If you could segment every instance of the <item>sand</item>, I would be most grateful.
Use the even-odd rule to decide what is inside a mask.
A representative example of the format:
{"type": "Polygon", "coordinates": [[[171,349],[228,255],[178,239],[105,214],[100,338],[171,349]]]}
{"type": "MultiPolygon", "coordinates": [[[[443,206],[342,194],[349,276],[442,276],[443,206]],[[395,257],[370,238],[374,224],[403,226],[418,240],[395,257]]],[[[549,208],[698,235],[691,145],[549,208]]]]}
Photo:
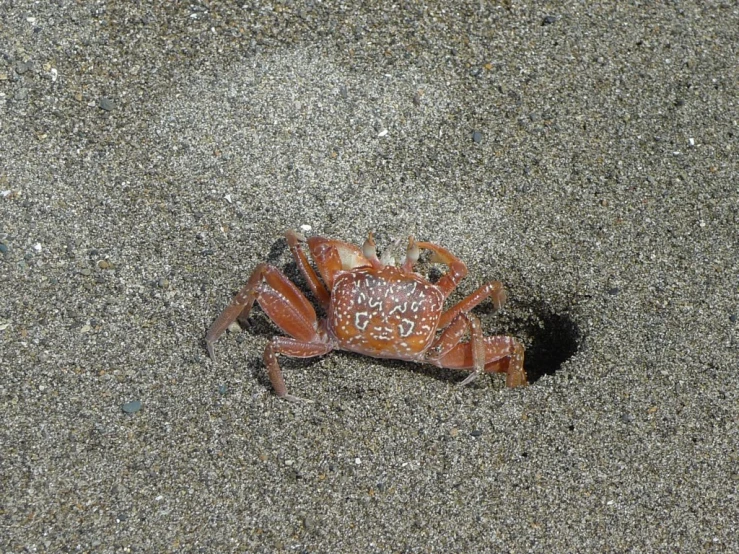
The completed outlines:
{"type": "Polygon", "coordinates": [[[0,398],[2,408],[0,552],[729,552],[739,550],[739,385],[738,83],[739,11],[733,2],[688,2],[635,6],[617,3],[550,2],[545,8],[514,2],[417,3],[291,2],[93,3],[6,1],[0,13],[0,398]],[[470,271],[449,303],[493,279],[505,283],[509,300],[502,313],[485,304],[476,309],[486,334],[509,334],[526,343],[530,387],[506,390],[502,375],[487,375],[462,388],[465,373],[338,352],[312,360],[281,359],[288,390],[315,402],[293,405],[273,395],[261,354],[277,330],[257,308],[246,329],[221,337],[215,363],[206,354],[203,334],[260,261],[276,265],[305,290],[282,234],[303,227],[305,233],[359,243],[374,229],[379,249],[409,235],[442,244],[466,262],[470,271]]]}

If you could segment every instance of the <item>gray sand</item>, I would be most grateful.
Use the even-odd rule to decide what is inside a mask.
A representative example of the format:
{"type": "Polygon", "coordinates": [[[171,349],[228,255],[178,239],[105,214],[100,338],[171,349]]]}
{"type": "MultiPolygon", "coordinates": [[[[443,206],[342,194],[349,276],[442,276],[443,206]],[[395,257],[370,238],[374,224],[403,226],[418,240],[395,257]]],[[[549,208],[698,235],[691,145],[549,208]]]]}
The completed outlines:
{"type": "Polygon", "coordinates": [[[0,396],[2,410],[0,541],[1,552],[626,552],[726,552],[739,550],[738,224],[739,10],[734,2],[684,2],[636,7],[620,3],[549,2],[545,11],[515,2],[468,1],[455,8],[411,2],[378,2],[371,8],[332,2],[219,3],[37,2],[3,1],[0,22],[0,396]],[[460,389],[464,373],[337,352],[313,360],[281,360],[289,390],[316,403],[290,404],[274,397],[260,356],[276,330],[258,309],[249,328],[222,336],[215,364],[205,354],[203,334],[259,261],[274,263],[305,289],[282,239],[285,229],[311,226],[310,232],[360,244],[372,228],[381,248],[408,234],[445,245],[469,265],[469,275],[450,300],[457,300],[492,278],[505,282],[510,302],[500,314],[487,303],[476,310],[487,334],[514,334],[527,344],[531,387],[508,390],[499,374],[460,389]],[[128,414],[122,407],[137,400],[141,409],[128,414]]]}

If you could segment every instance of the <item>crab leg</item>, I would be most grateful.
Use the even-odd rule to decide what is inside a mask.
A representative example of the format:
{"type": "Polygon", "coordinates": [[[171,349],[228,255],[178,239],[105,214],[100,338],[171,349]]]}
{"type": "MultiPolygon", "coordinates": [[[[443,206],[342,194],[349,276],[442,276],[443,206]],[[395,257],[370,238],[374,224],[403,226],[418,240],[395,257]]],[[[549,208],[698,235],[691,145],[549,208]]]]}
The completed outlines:
{"type": "Polygon", "coordinates": [[[306,279],[313,293],[326,309],[330,302],[330,293],[336,272],[372,265],[359,248],[351,244],[317,236],[306,238],[294,231],[286,231],[286,239],[296,263],[306,279]],[[306,242],[318,269],[318,274],[313,269],[310,265],[306,256],[299,246],[302,242],[306,242]],[[318,278],[319,273],[324,283],[318,278]]]}
{"type": "Polygon", "coordinates": [[[459,313],[448,326],[443,329],[441,333],[428,349],[427,355],[428,360],[438,360],[448,353],[449,351],[460,343],[464,335],[470,327],[470,319],[466,313],[459,313]]]}
{"type": "Polygon", "coordinates": [[[448,270],[439,280],[435,285],[443,292],[445,299],[457,287],[459,283],[467,274],[467,267],[462,261],[446,249],[441,246],[428,242],[418,242],[414,245],[420,249],[432,250],[433,254],[430,261],[433,263],[441,263],[448,266],[448,270]]]}
{"type": "Polygon", "coordinates": [[[215,359],[214,344],[223,333],[237,318],[246,319],[251,311],[254,301],[258,301],[263,310],[274,323],[287,334],[301,341],[310,342],[318,342],[317,325],[315,310],[302,293],[290,280],[275,267],[262,263],[257,266],[246,284],[212,324],[206,335],[206,343],[210,358],[215,359]]]}
{"type": "Polygon", "coordinates": [[[461,385],[469,384],[480,373],[484,371],[486,353],[484,339],[480,322],[476,316],[462,312],[458,314],[442,332],[429,351],[434,353],[428,358],[429,362],[446,368],[443,361],[450,352],[461,345],[469,348],[472,358],[472,365],[474,372],[461,385]],[[468,328],[470,332],[470,340],[466,343],[460,343],[468,328]]]}
{"type": "Polygon", "coordinates": [[[277,355],[280,354],[290,357],[297,358],[309,358],[319,356],[326,354],[332,350],[332,346],[328,343],[319,343],[300,341],[286,337],[275,337],[269,342],[264,351],[263,360],[268,369],[268,374],[272,385],[277,396],[284,399],[292,401],[298,401],[305,400],[288,394],[284,379],[277,360],[277,355]]]}
{"type": "MultiPolygon", "coordinates": [[[[506,372],[506,386],[511,387],[523,386],[528,384],[526,373],[523,365],[524,357],[524,346],[513,337],[501,336],[483,337],[483,343],[485,348],[483,372],[506,372]]],[[[453,369],[474,369],[473,373],[460,384],[467,384],[476,377],[478,373],[475,367],[475,353],[471,342],[458,344],[444,356],[431,362],[438,366],[453,369]]]]}
{"type": "Polygon", "coordinates": [[[496,310],[500,310],[506,298],[506,294],[502,284],[496,280],[485,284],[450,308],[441,315],[439,322],[439,327],[443,328],[450,324],[460,313],[467,313],[487,298],[491,297],[496,310]]]}

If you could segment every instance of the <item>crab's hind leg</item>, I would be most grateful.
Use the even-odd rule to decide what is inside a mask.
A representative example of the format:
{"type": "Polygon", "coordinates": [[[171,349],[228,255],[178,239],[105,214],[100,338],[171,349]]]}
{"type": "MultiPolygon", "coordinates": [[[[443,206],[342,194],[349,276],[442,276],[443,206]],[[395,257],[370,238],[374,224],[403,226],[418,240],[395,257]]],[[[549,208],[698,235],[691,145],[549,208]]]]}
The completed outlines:
{"type": "Polygon", "coordinates": [[[485,350],[484,339],[479,319],[475,315],[464,313],[459,313],[440,335],[428,350],[427,361],[445,368],[443,361],[446,355],[459,345],[467,330],[470,332],[470,341],[464,344],[469,347],[472,355],[472,364],[476,373],[483,372],[485,360],[485,350]]]}
{"type": "MultiPolygon", "coordinates": [[[[528,381],[524,367],[524,347],[519,341],[512,337],[504,336],[483,337],[483,342],[485,350],[484,357],[484,367],[483,371],[487,373],[496,372],[506,373],[506,385],[510,388],[527,385],[528,381]]],[[[473,373],[462,382],[463,385],[472,381],[479,373],[476,364],[476,354],[471,342],[467,342],[458,344],[433,363],[442,367],[453,369],[462,369],[473,370],[473,373]]]]}

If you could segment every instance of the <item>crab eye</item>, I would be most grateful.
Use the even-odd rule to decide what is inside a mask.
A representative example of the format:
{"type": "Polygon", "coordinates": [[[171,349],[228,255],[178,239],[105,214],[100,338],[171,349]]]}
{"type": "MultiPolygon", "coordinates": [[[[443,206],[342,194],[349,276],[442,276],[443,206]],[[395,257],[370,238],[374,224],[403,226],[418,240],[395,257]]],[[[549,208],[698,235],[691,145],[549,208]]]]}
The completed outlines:
{"type": "Polygon", "coordinates": [[[406,259],[412,263],[416,263],[420,256],[420,251],[414,238],[412,235],[409,239],[409,243],[406,255],[406,259]]]}
{"type": "Polygon", "coordinates": [[[362,251],[364,256],[369,259],[373,259],[376,258],[376,246],[373,237],[372,232],[369,232],[368,238],[367,238],[362,247],[362,251]]]}

